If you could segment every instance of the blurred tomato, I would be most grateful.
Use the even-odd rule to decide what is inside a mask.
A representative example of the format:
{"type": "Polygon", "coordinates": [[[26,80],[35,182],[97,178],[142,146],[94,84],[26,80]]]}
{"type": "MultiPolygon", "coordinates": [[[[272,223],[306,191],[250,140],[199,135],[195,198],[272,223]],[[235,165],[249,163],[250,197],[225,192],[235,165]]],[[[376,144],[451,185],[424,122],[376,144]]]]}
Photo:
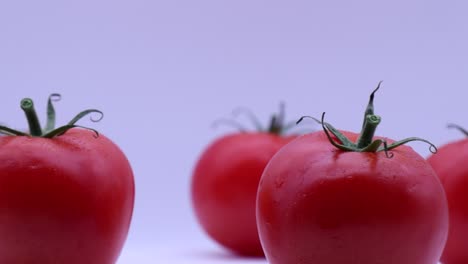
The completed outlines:
{"type": "MultiPolygon", "coordinates": [[[[447,196],[449,207],[449,215],[450,223],[448,239],[441,261],[445,264],[451,264],[468,263],[468,245],[467,241],[468,235],[468,147],[468,138],[464,138],[453,142],[448,143],[440,147],[438,153],[428,157],[428,161],[432,166],[437,174],[440,178],[445,190],[447,196]]],[[[468,132],[459,126],[450,125],[459,129],[468,137],[468,132]]]]}
{"type": "MultiPolygon", "coordinates": [[[[283,106],[278,116],[273,116],[269,129],[263,129],[254,117],[254,121],[257,127],[257,131],[242,131],[223,136],[212,143],[203,151],[194,169],[191,188],[193,206],[198,220],[202,227],[210,237],[226,248],[240,255],[253,256],[262,256],[263,252],[258,236],[255,213],[255,204],[258,185],[262,172],[272,156],[281,148],[296,137],[283,135],[290,126],[284,124],[283,106]]],[[[228,121],[230,125],[234,124],[239,128],[239,124],[228,121]]]]}

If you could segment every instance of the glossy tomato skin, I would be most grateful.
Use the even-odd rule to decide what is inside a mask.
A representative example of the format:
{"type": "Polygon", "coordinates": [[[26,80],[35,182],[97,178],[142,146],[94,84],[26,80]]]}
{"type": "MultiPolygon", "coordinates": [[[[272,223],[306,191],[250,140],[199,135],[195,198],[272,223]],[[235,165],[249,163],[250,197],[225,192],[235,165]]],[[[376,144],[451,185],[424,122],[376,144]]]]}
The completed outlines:
{"type": "Polygon", "coordinates": [[[115,263],[125,242],[132,215],[134,200],[134,182],[132,170],[126,158],[119,148],[101,133],[97,139],[92,131],[81,129],[73,129],[60,136],[50,139],[21,136],[0,136],[0,263],[43,264],[65,263],[70,264],[111,264],[115,263]]]}
{"type": "Polygon", "coordinates": [[[293,138],[289,137],[282,137],[274,134],[257,132],[259,133],[239,133],[223,136],[211,144],[201,155],[195,167],[191,186],[192,202],[196,216],[200,224],[210,237],[226,248],[240,255],[257,256],[262,256],[263,253],[258,236],[255,215],[256,194],[260,178],[265,167],[272,156],[282,147],[293,138]]]}
{"type": "MultiPolygon", "coordinates": [[[[434,264],[439,258],[446,240],[448,225],[448,214],[446,198],[442,187],[434,172],[427,162],[409,147],[403,146],[393,150],[394,157],[388,158],[383,152],[375,153],[343,152],[331,145],[322,131],[300,137],[283,148],[274,156],[264,171],[259,187],[257,206],[257,218],[260,236],[269,264],[289,264],[293,263],[310,264],[434,264]]],[[[353,133],[342,132],[355,142],[357,135],[353,133]]]]}
{"type": "Polygon", "coordinates": [[[429,157],[428,161],[434,169],[441,180],[446,192],[449,206],[450,223],[448,239],[441,261],[445,264],[461,264],[468,263],[468,247],[467,243],[468,233],[468,145],[468,139],[465,139],[452,142],[440,147],[437,153],[429,157]]]}

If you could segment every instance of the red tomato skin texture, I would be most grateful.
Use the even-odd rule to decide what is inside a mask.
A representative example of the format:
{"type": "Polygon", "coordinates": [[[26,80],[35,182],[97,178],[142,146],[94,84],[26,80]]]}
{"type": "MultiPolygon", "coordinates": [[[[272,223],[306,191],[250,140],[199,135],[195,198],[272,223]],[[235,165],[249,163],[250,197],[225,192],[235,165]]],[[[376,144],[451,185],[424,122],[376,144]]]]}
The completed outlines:
{"type": "Polygon", "coordinates": [[[263,251],[259,240],[255,217],[256,195],[260,178],[265,167],[272,156],[291,139],[267,133],[250,133],[230,134],[222,137],[213,142],[201,155],[195,167],[191,185],[192,201],[195,213],[199,223],[208,235],[222,246],[239,255],[252,256],[263,256],[263,251]]]}
{"type": "Polygon", "coordinates": [[[0,263],[25,264],[115,264],[126,239],[132,215],[134,200],[134,178],[129,162],[119,148],[101,133],[97,139],[92,131],[81,129],[73,129],[60,136],[50,139],[19,136],[12,137],[8,136],[0,138],[0,263]]]}
{"type": "Polygon", "coordinates": [[[464,264],[468,263],[468,190],[468,139],[463,139],[441,146],[436,154],[429,156],[428,161],[434,169],[436,173],[439,177],[444,187],[448,201],[449,207],[449,222],[450,220],[448,239],[441,260],[443,264],[464,264]]]}
{"type": "MultiPolygon", "coordinates": [[[[394,157],[388,159],[384,152],[374,153],[345,152],[337,149],[330,144],[323,131],[300,137],[284,147],[273,157],[263,173],[259,187],[257,206],[257,218],[260,238],[267,258],[270,264],[409,264],[435,264],[440,257],[448,231],[448,215],[447,202],[442,186],[428,162],[406,145],[393,150],[394,157]]],[[[344,132],[353,142],[358,135],[350,132],[344,132]]]]}

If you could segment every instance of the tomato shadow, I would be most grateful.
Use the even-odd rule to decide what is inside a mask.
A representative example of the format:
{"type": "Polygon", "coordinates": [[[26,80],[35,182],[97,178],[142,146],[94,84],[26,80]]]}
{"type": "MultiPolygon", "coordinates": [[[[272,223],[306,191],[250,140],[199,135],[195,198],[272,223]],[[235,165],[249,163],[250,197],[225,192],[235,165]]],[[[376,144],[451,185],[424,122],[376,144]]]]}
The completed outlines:
{"type": "Polygon", "coordinates": [[[191,257],[201,260],[207,260],[232,261],[247,260],[254,261],[258,261],[258,263],[262,263],[266,261],[264,256],[244,256],[233,253],[228,251],[218,250],[199,250],[195,251],[187,252],[186,254],[191,257]]]}

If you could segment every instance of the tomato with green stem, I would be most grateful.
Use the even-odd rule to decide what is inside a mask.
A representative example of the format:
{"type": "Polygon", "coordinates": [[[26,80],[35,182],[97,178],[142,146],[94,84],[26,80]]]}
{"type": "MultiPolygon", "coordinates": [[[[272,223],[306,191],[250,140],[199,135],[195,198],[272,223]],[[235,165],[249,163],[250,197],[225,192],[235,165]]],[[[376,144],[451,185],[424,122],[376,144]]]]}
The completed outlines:
{"type": "Polygon", "coordinates": [[[468,236],[468,167],[466,163],[468,160],[468,131],[457,125],[450,124],[449,128],[456,128],[464,134],[465,138],[442,145],[436,155],[430,155],[427,159],[439,177],[444,187],[448,199],[450,220],[448,239],[441,259],[442,263],[447,264],[451,264],[468,263],[468,248],[466,240],[468,236]]]}
{"type": "Polygon", "coordinates": [[[254,123],[257,131],[249,131],[236,121],[228,119],[219,120],[216,124],[230,124],[241,131],[228,134],[217,139],[208,146],[199,157],[193,172],[191,187],[192,204],[198,221],[205,232],[222,246],[235,253],[246,256],[262,256],[263,252],[259,241],[255,216],[255,205],[258,183],[263,170],[270,159],[279,149],[297,136],[285,134],[290,128],[294,127],[294,123],[284,124],[284,106],[281,105],[280,114],[273,115],[269,128],[263,128],[257,118],[249,111],[245,109],[236,110],[234,114],[246,113],[254,123]]]}
{"type": "Polygon", "coordinates": [[[48,101],[46,126],[41,128],[32,99],[26,98],[21,101],[21,106],[27,117],[30,133],[21,132],[5,126],[0,126],[0,133],[6,134],[0,138],[0,263],[43,264],[65,263],[70,264],[111,264],[115,263],[125,242],[132,216],[134,201],[134,181],[132,169],[124,153],[109,139],[94,129],[82,127],[75,123],[85,116],[95,113],[100,115],[98,119],[92,119],[95,123],[103,117],[102,111],[92,109],[81,112],[66,125],[55,128],[55,110],[52,102],[60,100],[60,95],[52,94],[48,101]]]}
{"type": "Polygon", "coordinates": [[[382,118],[374,113],[373,99],[380,85],[371,95],[365,114],[363,126],[360,134],[339,130],[324,121],[324,113],[321,120],[317,120],[324,130],[301,136],[284,147],[273,156],[264,171],[259,186],[257,200],[257,220],[259,233],[266,256],[270,264],[289,264],[293,263],[310,264],[423,264],[436,263],[439,258],[446,240],[448,225],[447,201],[442,186],[430,165],[410,147],[402,145],[408,142],[418,140],[430,143],[432,151],[436,151],[435,146],[427,141],[419,138],[409,138],[398,142],[373,135],[382,118]]]}

